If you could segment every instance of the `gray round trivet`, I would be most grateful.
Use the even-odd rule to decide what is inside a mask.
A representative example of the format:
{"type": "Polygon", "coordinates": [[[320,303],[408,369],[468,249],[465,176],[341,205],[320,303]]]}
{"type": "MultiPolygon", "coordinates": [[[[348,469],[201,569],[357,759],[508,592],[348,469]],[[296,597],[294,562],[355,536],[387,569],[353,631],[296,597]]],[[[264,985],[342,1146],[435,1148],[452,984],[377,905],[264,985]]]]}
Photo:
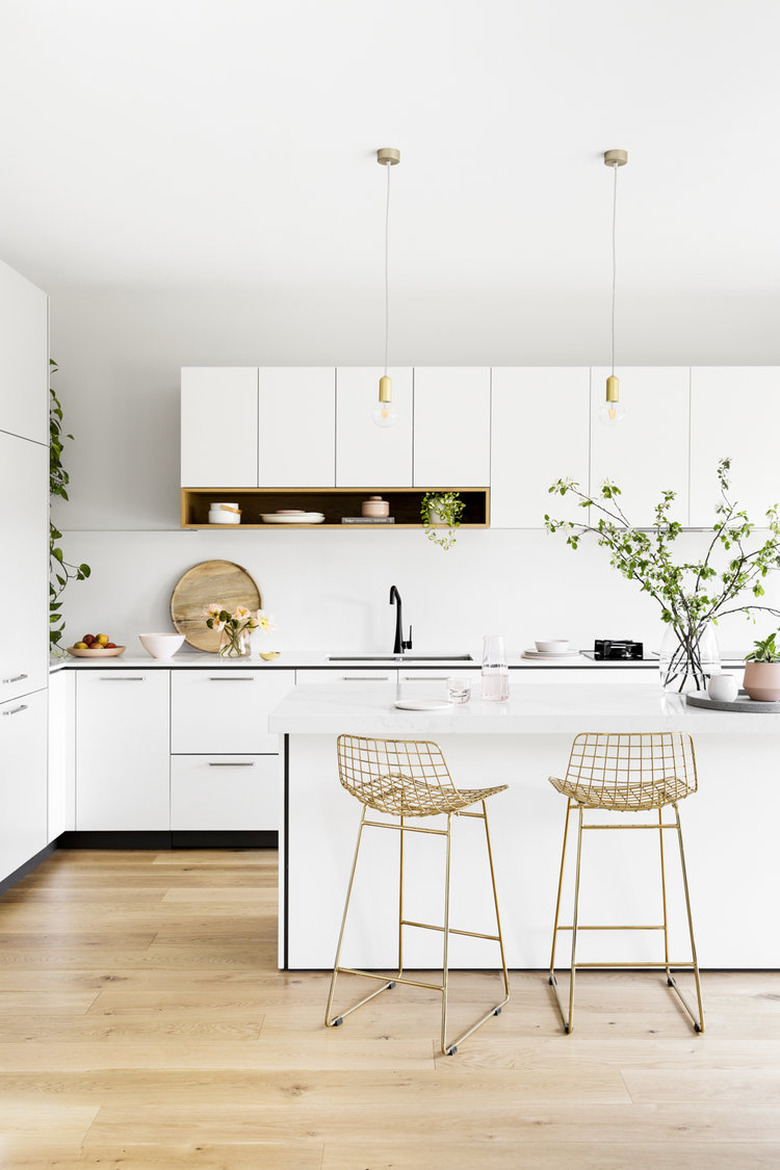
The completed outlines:
{"type": "Polygon", "coordinates": [[[737,699],[731,702],[713,699],[701,692],[685,694],[686,704],[693,706],[722,711],[731,711],[761,713],[775,713],[780,714],[780,701],[763,701],[750,699],[744,690],[740,690],[737,699]]]}

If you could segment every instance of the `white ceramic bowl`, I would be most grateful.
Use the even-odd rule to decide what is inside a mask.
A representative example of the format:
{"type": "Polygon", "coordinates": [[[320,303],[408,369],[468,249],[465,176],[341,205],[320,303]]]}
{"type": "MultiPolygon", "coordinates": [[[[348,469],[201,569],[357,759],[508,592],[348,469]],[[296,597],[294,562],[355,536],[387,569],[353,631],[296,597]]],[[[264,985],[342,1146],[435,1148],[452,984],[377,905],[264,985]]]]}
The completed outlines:
{"type": "Polygon", "coordinates": [[[184,642],[184,635],[176,633],[145,633],[139,635],[139,639],[146,650],[154,658],[163,659],[172,657],[184,642]]]}
{"type": "Polygon", "coordinates": [[[208,514],[208,522],[214,524],[240,524],[241,518],[239,515],[223,510],[210,510],[208,514]]]}
{"type": "Polygon", "coordinates": [[[554,639],[552,640],[536,640],[535,643],[536,650],[540,653],[563,653],[567,651],[569,647],[569,639],[554,639]]]}

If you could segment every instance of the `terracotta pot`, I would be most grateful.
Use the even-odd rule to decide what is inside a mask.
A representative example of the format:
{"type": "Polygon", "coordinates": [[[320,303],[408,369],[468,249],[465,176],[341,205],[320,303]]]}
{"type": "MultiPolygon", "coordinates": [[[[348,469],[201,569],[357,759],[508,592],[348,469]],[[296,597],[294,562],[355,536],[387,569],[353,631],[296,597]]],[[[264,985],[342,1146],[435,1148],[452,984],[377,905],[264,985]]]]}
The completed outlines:
{"type": "Polygon", "coordinates": [[[780,701],[780,662],[751,662],[746,663],[743,686],[751,699],[763,701],[780,701]]]}

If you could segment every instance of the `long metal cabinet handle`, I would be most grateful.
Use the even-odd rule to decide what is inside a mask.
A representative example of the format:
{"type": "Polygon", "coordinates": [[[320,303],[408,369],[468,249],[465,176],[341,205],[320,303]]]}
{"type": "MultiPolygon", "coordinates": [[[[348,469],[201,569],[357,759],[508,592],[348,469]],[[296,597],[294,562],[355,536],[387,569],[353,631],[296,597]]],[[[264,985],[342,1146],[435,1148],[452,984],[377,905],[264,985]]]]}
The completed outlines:
{"type": "Polygon", "coordinates": [[[364,676],[340,676],[340,681],[352,681],[371,682],[369,681],[383,682],[392,681],[391,676],[390,675],[384,676],[364,676]]]}
{"type": "Polygon", "coordinates": [[[427,675],[423,676],[413,675],[402,676],[402,681],[419,681],[423,682],[428,681],[446,681],[450,676],[431,676],[427,675]]]}
{"type": "Polygon", "coordinates": [[[21,674],[14,676],[2,679],[3,684],[9,684],[27,679],[29,677],[27,673],[21,673],[21,674]]]}
{"type": "Polygon", "coordinates": [[[222,762],[208,761],[208,767],[255,767],[254,761],[228,762],[222,762]]]}
{"type": "Polygon", "coordinates": [[[28,704],[23,704],[13,709],[4,711],[3,714],[4,716],[8,716],[17,714],[28,709],[28,704]]]}
{"type": "Polygon", "coordinates": [[[250,676],[242,677],[208,676],[208,681],[244,681],[255,682],[254,678],[250,676]]]}
{"type": "Polygon", "coordinates": [[[99,676],[99,681],[146,681],[146,676],[139,675],[129,676],[119,676],[114,675],[110,676],[99,676]]]}

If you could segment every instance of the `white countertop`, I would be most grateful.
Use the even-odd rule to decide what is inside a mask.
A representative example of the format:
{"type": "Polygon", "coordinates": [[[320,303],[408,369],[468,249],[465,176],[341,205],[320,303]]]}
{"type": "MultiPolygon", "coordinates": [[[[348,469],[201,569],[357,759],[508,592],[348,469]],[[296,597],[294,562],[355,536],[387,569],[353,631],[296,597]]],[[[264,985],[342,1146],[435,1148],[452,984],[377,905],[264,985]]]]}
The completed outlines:
{"type": "MultiPolygon", "coordinates": [[[[297,735],[354,733],[392,737],[497,734],[574,734],[585,731],[636,732],[685,730],[695,734],[708,733],[737,735],[780,734],[780,713],[745,713],[688,707],[681,696],[664,695],[657,684],[640,684],[629,687],[606,683],[596,687],[563,682],[560,686],[526,684],[510,687],[510,698],[505,702],[492,703],[473,698],[468,704],[423,712],[396,709],[397,686],[380,684],[369,690],[359,684],[345,683],[338,684],[298,686],[269,715],[268,729],[272,733],[297,735]]],[[[430,698],[440,697],[432,691],[430,698]]]]}

